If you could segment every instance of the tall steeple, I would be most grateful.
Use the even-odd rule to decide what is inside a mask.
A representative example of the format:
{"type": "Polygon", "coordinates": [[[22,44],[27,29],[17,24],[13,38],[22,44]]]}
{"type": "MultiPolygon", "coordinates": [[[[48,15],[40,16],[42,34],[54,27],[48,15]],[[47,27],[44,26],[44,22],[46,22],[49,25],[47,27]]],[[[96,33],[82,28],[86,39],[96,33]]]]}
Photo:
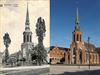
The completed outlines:
{"type": "Polygon", "coordinates": [[[81,43],[82,39],[82,32],[80,31],[80,27],[79,16],[79,12],[77,7],[76,13],[75,26],[75,28],[73,34],[73,42],[80,41],[81,43]]]}
{"type": "Polygon", "coordinates": [[[28,4],[27,2],[27,4],[26,16],[25,27],[25,31],[23,33],[23,43],[21,45],[22,58],[25,58],[26,62],[30,62],[31,58],[31,51],[33,50],[34,46],[34,44],[32,42],[32,33],[30,29],[29,15],[28,4]]]}
{"type": "Polygon", "coordinates": [[[24,36],[22,37],[24,38],[23,41],[24,42],[32,42],[32,31],[31,33],[30,29],[29,16],[28,6],[28,2],[27,5],[26,18],[25,27],[25,31],[23,33],[24,36]]]}
{"type": "Polygon", "coordinates": [[[76,14],[75,25],[75,31],[80,31],[79,19],[79,12],[77,7],[76,14]]]}
{"type": "Polygon", "coordinates": [[[30,30],[29,24],[30,26],[29,19],[29,13],[28,8],[28,4],[27,2],[27,7],[26,18],[25,26],[25,30],[30,30]]]}

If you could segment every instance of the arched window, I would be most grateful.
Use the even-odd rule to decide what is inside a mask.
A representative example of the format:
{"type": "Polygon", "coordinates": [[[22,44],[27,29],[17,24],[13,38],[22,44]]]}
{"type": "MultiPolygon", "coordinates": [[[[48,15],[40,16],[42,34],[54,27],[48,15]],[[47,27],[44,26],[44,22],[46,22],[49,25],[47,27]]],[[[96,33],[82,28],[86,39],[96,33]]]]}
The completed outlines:
{"type": "Polygon", "coordinates": [[[77,33],[77,41],[79,41],[79,35],[77,33]]]}
{"type": "Polygon", "coordinates": [[[79,49],[79,59],[81,65],[82,62],[82,49],[79,49]]]}
{"type": "Polygon", "coordinates": [[[75,33],[73,37],[74,43],[75,41],[75,33]]]}
{"type": "Polygon", "coordinates": [[[74,47],[73,50],[73,55],[76,55],[76,51],[74,47]]]}
{"type": "Polygon", "coordinates": [[[68,65],[70,62],[70,55],[68,53],[68,65]]]}
{"type": "Polygon", "coordinates": [[[80,36],[80,42],[81,40],[81,34],[80,36]]]}
{"type": "Polygon", "coordinates": [[[29,36],[27,34],[27,42],[29,42],[29,36]]]}
{"type": "Polygon", "coordinates": [[[22,41],[26,42],[25,39],[25,34],[24,36],[24,40],[22,41]]]}
{"type": "Polygon", "coordinates": [[[71,49],[73,50],[72,53],[72,63],[75,64],[76,62],[76,49],[75,48],[71,49]]]}
{"type": "Polygon", "coordinates": [[[31,41],[32,38],[30,34],[30,36],[30,43],[32,40],[31,41]]]}

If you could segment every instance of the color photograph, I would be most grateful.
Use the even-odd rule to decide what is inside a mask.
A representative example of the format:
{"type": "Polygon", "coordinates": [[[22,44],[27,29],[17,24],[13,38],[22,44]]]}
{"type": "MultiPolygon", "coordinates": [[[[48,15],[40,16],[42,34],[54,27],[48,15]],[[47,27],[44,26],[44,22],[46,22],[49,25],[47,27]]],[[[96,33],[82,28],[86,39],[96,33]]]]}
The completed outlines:
{"type": "Polygon", "coordinates": [[[50,0],[50,49],[49,53],[50,63],[50,74],[55,75],[99,75],[100,73],[100,27],[100,0],[50,0]]]}

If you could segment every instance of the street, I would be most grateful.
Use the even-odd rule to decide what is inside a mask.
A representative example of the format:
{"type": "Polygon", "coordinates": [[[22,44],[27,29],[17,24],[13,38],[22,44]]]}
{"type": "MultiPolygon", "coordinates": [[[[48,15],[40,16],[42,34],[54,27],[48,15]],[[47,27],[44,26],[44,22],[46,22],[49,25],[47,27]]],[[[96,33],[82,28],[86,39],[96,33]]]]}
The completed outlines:
{"type": "Polygon", "coordinates": [[[48,71],[50,71],[49,66],[50,65],[44,65],[42,66],[24,66],[20,67],[8,68],[4,68],[0,69],[0,75],[49,75],[50,72],[48,71]]]}
{"type": "Polygon", "coordinates": [[[73,66],[59,65],[51,65],[50,68],[50,74],[53,75],[100,75],[100,66],[91,66],[91,69],[89,70],[88,66],[73,66]]]}

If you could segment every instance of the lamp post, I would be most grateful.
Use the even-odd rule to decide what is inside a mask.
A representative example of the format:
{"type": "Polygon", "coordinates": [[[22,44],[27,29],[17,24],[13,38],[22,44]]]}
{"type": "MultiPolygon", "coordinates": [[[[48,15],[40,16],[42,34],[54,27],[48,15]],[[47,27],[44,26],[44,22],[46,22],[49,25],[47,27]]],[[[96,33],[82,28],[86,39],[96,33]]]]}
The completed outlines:
{"type": "Polygon", "coordinates": [[[89,49],[90,37],[88,35],[88,47],[89,59],[89,70],[90,68],[90,49],[89,49]]]}

